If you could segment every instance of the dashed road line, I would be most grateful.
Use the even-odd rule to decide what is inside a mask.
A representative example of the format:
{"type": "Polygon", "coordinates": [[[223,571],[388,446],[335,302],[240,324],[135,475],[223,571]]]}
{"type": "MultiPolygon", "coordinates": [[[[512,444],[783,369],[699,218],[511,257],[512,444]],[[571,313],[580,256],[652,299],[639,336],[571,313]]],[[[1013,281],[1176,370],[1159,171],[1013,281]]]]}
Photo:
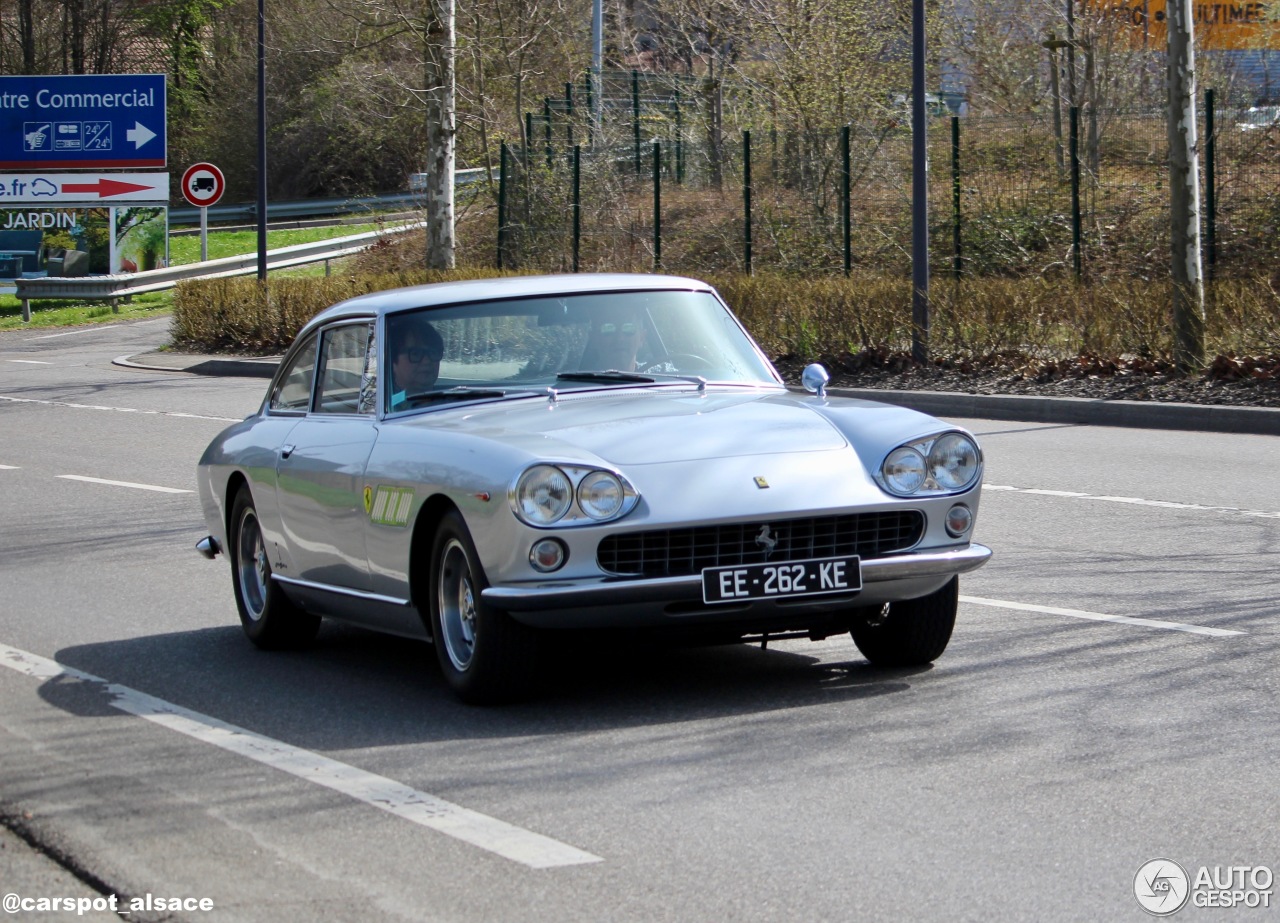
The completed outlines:
{"type": "Polygon", "coordinates": [[[1022,611],[1053,615],[1151,628],[1178,631],[1215,637],[1222,637],[1244,635],[1244,631],[1213,628],[1160,620],[1116,615],[1065,608],[1033,605],[1009,601],[961,595],[959,600],[966,603],[1022,611]]]}
{"type": "Polygon", "coordinates": [[[1002,485],[984,484],[982,490],[994,492],[1008,492],[1073,499],[1109,502],[1197,512],[1215,512],[1261,518],[1280,518],[1280,512],[1237,508],[1128,497],[1097,495],[1081,492],[1018,487],[1002,485]]]}
{"type": "Polygon", "coordinates": [[[162,486],[74,475],[56,475],[61,479],[98,484],[176,494],[181,493],[193,493],[191,489],[180,489],[162,486]]]}
{"type": "Polygon", "coordinates": [[[19,466],[4,465],[0,464],[0,470],[20,470],[19,466]]]}
{"type": "Polygon", "coordinates": [[[54,365],[54,363],[46,361],[36,360],[6,359],[5,361],[22,364],[54,365]]]}
{"type": "Polygon", "coordinates": [[[101,686],[115,708],[181,734],[346,795],[371,806],[531,868],[544,869],[600,862],[602,858],[561,842],[449,802],[390,779],[256,733],[127,687],[0,643],[0,664],[21,674],[41,680],[67,678],[101,686]]]}
{"type": "Polygon", "coordinates": [[[107,324],[81,328],[80,329],[54,334],[30,337],[31,340],[40,340],[100,331],[122,326],[118,324],[107,324]]]}
{"type": "Polygon", "coordinates": [[[0,395],[0,402],[21,403],[113,412],[130,413],[222,422],[240,422],[241,418],[232,418],[168,411],[144,410],[133,408],[117,407],[101,405],[93,405],[64,401],[33,399],[0,395]]]}
{"type": "Polygon", "coordinates": [[[161,322],[160,318],[155,320],[138,321],[127,324],[119,323],[98,324],[60,333],[31,337],[27,339],[34,340],[40,340],[96,332],[113,329],[134,329],[154,325],[161,322]]]}

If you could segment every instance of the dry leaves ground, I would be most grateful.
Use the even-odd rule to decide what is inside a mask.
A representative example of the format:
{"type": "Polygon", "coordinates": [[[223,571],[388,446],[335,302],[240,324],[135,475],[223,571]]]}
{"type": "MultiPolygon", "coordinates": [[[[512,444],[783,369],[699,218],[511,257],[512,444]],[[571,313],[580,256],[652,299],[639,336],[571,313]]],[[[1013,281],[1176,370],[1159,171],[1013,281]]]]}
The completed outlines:
{"type": "MultiPolygon", "coordinates": [[[[831,386],[838,387],[1071,397],[1113,400],[1150,401],[1280,408],[1280,356],[1217,356],[1203,375],[1181,376],[1166,362],[1134,357],[1107,358],[1083,357],[1068,361],[1029,361],[986,367],[946,363],[918,366],[903,354],[880,355],[866,352],[821,360],[831,374],[831,386]]],[[[774,361],[788,383],[798,384],[804,363],[784,355],[774,361]]]]}

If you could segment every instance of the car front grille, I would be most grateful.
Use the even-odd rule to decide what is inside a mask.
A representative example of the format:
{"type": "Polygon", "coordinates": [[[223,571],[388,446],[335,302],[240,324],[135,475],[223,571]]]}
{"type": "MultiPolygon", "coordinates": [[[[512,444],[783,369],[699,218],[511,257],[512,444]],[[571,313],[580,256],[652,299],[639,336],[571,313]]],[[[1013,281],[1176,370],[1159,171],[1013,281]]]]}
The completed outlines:
{"type": "Polygon", "coordinates": [[[602,570],[614,574],[653,577],[684,576],[700,573],[702,568],[852,555],[870,558],[905,550],[916,544],[923,534],[924,518],[920,511],[908,510],[788,520],[777,520],[621,534],[606,537],[597,548],[597,561],[602,570]],[[768,551],[770,539],[777,543],[768,551]]]}

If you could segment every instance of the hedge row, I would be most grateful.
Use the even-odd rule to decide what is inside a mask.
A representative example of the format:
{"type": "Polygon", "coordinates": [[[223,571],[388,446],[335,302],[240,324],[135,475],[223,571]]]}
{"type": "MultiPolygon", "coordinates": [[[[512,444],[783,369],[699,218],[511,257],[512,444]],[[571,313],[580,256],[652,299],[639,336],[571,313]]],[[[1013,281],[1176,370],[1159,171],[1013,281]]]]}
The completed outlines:
{"type": "MultiPolygon", "coordinates": [[[[1084,356],[1168,358],[1171,352],[1170,285],[1133,279],[1082,287],[1062,280],[987,279],[968,281],[935,280],[931,290],[930,355],[938,362],[1004,366],[1029,360],[1055,361],[1084,356]]],[[[909,352],[912,338],[910,281],[876,274],[810,278],[764,274],[708,276],[770,356],[831,360],[864,353],[882,355],[909,352]]],[[[213,352],[271,353],[283,349],[307,320],[324,308],[349,297],[400,286],[450,280],[496,277],[503,274],[489,269],[464,269],[451,272],[407,271],[381,274],[273,279],[267,287],[251,279],[196,280],[179,284],[174,301],[173,338],[177,346],[213,352]]],[[[1216,283],[1209,302],[1206,341],[1208,356],[1280,354],[1280,299],[1266,278],[1261,278],[1216,283]]]]}

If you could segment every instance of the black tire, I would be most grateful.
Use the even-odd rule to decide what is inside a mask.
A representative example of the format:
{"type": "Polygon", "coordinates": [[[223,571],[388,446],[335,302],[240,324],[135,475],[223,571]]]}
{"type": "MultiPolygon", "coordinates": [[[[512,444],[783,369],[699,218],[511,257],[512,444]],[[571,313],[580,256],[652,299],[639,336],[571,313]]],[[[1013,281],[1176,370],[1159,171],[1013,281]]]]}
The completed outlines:
{"type": "Polygon", "coordinates": [[[522,699],[532,690],[540,657],[540,637],[536,631],[515,621],[509,614],[484,603],[481,593],[488,585],[466,525],[457,510],[445,514],[433,543],[431,557],[430,613],[433,642],[442,671],[453,692],[463,701],[472,704],[494,704],[522,699]]]}
{"type": "Polygon", "coordinates": [[[876,609],[870,618],[856,622],[850,632],[855,645],[872,665],[896,667],[917,666],[931,663],[945,651],[953,632],[958,604],[958,577],[953,577],[942,588],[924,597],[888,604],[886,613],[876,609]]]}
{"type": "Polygon", "coordinates": [[[302,647],[314,640],[322,619],[295,606],[271,577],[269,558],[251,494],[246,486],[238,491],[233,502],[228,541],[235,597],[243,629],[248,638],[259,648],[275,650],[302,647]]]}

